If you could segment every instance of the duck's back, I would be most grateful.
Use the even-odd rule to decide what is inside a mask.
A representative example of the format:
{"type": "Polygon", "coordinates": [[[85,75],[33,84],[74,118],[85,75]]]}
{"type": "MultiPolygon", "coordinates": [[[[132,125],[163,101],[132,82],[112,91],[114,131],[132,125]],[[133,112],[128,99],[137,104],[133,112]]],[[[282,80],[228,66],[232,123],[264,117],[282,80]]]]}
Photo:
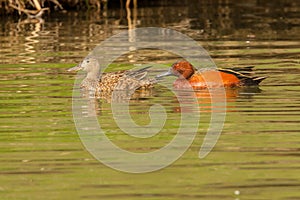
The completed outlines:
{"type": "Polygon", "coordinates": [[[146,67],[135,71],[123,71],[111,72],[103,74],[100,79],[98,89],[102,92],[111,92],[114,90],[127,90],[144,89],[153,87],[153,84],[156,83],[156,79],[154,79],[146,78],[147,73],[147,69],[150,67],[146,67]]]}

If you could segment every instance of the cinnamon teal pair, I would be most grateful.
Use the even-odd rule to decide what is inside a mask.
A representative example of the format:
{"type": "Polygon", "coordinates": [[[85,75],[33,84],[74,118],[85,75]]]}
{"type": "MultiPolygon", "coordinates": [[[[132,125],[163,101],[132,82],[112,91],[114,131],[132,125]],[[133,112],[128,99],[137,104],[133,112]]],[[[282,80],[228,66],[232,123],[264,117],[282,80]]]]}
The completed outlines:
{"type": "Polygon", "coordinates": [[[98,60],[89,56],[83,60],[80,64],[68,70],[69,71],[73,71],[84,70],[88,74],[81,84],[81,88],[89,90],[93,90],[97,93],[110,93],[115,90],[126,90],[147,89],[152,88],[159,79],[165,76],[173,75],[178,77],[173,86],[178,89],[186,88],[191,86],[195,89],[202,89],[214,87],[223,87],[228,88],[250,86],[257,86],[267,77],[262,77],[252,76],[253,67],[235,68],[227,68],[223,69],[219,68],[215,70],[213,69],[204,69],[198,70],[190,63],[186,61],[179,61],[173,64],[170,69],[166,72],[156,76],[156,78],[147,78],[148,67],[133,71],[128,71],[124,70],[120,71],[105,73],[100,76],[100,66],[98,60]]]}

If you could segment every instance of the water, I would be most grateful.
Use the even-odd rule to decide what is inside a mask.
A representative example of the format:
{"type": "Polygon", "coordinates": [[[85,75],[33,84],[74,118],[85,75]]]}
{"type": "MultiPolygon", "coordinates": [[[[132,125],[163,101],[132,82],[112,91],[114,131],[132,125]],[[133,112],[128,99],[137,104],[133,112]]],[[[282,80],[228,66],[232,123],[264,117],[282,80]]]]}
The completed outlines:
{"type": "MultiPolygon", "coordinates": [[[[127,18],[126,10],[109,9],[105,15],[94,13],[69,13],[45,16],[45,21],[27,20],[20,21],[10,18],[1,18],[0,91],[1,112],[0,157],[0,195],[1,199],[136,199],[286,199],[300,199],[299,142],[300,89],[298,75],[300,71],[299,3],[291,1],[276,1],[269,3],[252,1],[242,4],[232,2],[214,3],[168,3],[164,1],[158,5],[139,5],[136,10],[131,9],[131,19],[127,18]],[[195,39],[208,51],[218,66],[222,67],[254,65],[258,75],[269,77],[261,83],[260,90],[228,90],[226,120],[221,136],[212,152],[204,159],[198,159],[199,150],[208,127],[210,112],[209,98],[202,93],[198,94],[201,111],[200,125],[194,142],[185,154],[170,166],[159,171],[145,174],[129,174],[110,169],[93,158],[83,146],[76,131],[72,115],[72,92],[75,76],[65,71],[76,64],[101,41],[128,28],[128,22],[133,27],[161,26],[177,30],[195,39]]],[[[180,108],[174,96],[165,87],[158,87],[142,98],[132,100],[130,109],[133,119],[137,124],[144,125],[149,124],[148,108],[154,103],[161,103],[168,112],[168,119],[164,128],[160,134],[147,140],[131,138],[120,131],[113,119],[110,103],[105,100],[97,100],[96,107],[98,120],[108,132],[108,137],[122,148],[135,152],[148,152],[161,148],[173,138],[178,128],[180,108]]],[[[175,55],[160,51],[143,51],[126,54],[119,59],[108,70],[128,69],[133,64],[155,63],[170,64],[179,58],[175,55]]],[[[157,69],[153,68],[150,75],[157,74],[157,69]]],[[[170,77],[164,81],[169,82],[175,80],[170,77]]],[[[181,112],[194,112],[188,109],[181,112]]]]}

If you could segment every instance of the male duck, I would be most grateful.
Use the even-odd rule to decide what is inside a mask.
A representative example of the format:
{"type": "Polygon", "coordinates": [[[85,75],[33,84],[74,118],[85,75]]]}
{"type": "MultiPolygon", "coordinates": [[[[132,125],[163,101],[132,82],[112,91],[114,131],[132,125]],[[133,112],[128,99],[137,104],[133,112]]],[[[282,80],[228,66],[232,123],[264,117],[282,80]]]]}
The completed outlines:
{"type": "Polygon", "coordinates": [[[254,77],[250,76],[253,66],[242,68],[237,67],[231,69],[227,68],[223,69],[219,68],[215,70],[211,69],[196,70],[192,64],[186,61],[179,61],[174,63],[168,71],[157,76],[159,78],[164,76],[173,75],[179,77],[174,83],[174,87],[179,89],[184,88],[192,87],[194,89],[201,89],[221,87],[232,88],[230,87],[253,86],[258,86],[260,82],[264,80],[267,77],[254,77]]]}

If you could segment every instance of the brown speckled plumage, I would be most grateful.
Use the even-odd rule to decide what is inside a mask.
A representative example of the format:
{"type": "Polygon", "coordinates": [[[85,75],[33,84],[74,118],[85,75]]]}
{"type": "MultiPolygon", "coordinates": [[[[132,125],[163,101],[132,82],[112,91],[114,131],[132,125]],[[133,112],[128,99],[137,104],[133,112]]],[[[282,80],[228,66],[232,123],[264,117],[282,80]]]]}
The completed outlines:
{"type": "Polygon", "coordinates": [[[86,58],[78,65],[68,70],[71,71],[76,71],[81,69],[87,72],[87,77],[81,82],[81,88],[92,91],[96,91],[96,96],[100,97],[104,97],[111,96],[112,91],[130,91],[148,89],[153,87],[153,84],[157,82],[155,78],[146,78],[147,72],[148,67],[143,68],[135,71],[125,71],[127,70],[106,73],[100,74],[100,66],[97,59],[93,58],[86,58]]]}

